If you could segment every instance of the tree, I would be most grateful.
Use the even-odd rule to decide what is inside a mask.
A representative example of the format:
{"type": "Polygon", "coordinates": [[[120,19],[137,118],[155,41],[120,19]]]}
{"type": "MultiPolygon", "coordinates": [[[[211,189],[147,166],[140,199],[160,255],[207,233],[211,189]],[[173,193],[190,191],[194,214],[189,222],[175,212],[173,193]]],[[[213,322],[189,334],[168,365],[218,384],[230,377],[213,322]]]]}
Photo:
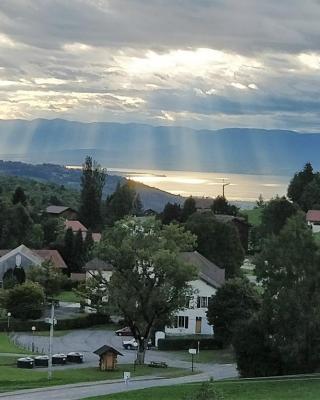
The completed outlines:
{"type": "Polygon", "coordinates": [[[213,383],[205,382],[201,384],[200,388],[193,393],[184,397],[184,400],[223,400],[224,398],[223,394],[218,390],[214,387],[213,383]]]}
{"type": "Polygon", "coordinates": [[[91,259],[94,246],[94,242],[92,232],[91,230],[88,230],[86,234],[85,239],[83,243],[84,251],[84,262],[86,262],[90,260],[91,259]]]}
{"type": "Polygon", "coordinates": [[[214,333],[215,338],[225,346],[230,344],[232,340],[236,326],[242,321],[250,319],[254,313],[258,311],[261,303],[261,299],[256,287],[246,279],[242,278],[236,278],[228,280],[222,287],[217,289],[216,294],[211,297],[208,307],[207,316],[209,324],[213,325],[214,333]]]}
{"type": "Polygon", "coordinates": [[[191,196],[185,200],[181,213],[181,222],[185,222],[189,217],[197,211],[195,199],[191,196]]]}
{"type": "Polygon", "coordinates": [[[312,166],[310,162],[306,163],[302,171],[297,172],[292,179],[289,184],[287,193],[290,200],[300,205],[301,205],[300,201],[306,186],[314,179],[314,174],[312,166]]]}
{"type": "Polygon", "coordinates": [[[30,268],[27,272],[27,278],[31,281],[39,284],[44,290],[46,297],[50,297],[59,293],[66,282],[67,281],[67,277],[49,261],[45,261],[39,266],[34,266],[30,268]]]}
{"type": "Polygon", "coordinates": [[[288,218],[295,214],[298,210],[296,206],[292,203],[288,201],[285,197],[281,197],[281,198],[277,196],[276,198],[270,200],[263,209],[261,216],[261,230],[263,237],[272,234],[278,234],[285,224],[288,218]]]}
{"type": "Polygon", "coordinates": [[[141,216],[143,215],[143,211],[144,209],[143,204],[140,197],[139,192],[138,195],[137,193],[133,202],[133,209],[132,214],[135,216],[141,216]]]}
{"type": "Polygon", "coordinates": [[[320,274],[319,270],[320,260],[319,249],[313,237],[312,232],[306,223],[304,213],[300,213],[290,217],[278,236],[272,236],[267,239],[256,261],[256,267],[257,277],[261,283],[263,290],[263,299],[262,314],[267,323],[268,332],[281,357],[283,373],[297,373],[312,372],[318,367],[320,360],[320,344],[318,338],[320,327],[320,274]]]}
{"type": "Polygon", "coordinates": [[[197,236],[197,250],[203,255],[220,267],[225,269],[227,279],[239,275],[241,266],[244,259],[244,251],[242,247],[237,229],[231,223],[224,223],[217,221],[211,212],[204,213],[196,213],[190,216],[185,224],[185,228],[197,236]]]}
{"type": "Polygon", "coordinates": [[[260,194],[257,201],[256,202],[256,207],[254,208],[263,208],[265,206],[265,202],[263,197],[262,194],[260,194]]]}
{"type": "Polygon", "coordinates": [[[63,257],[68,267],[68,271],[69,273],[73,272],[76,268],[74,264],[74,236],[73,232],[71,228],[68,228],[65,234],[64,239],[64,244],[62,250],[63,257]]]}
{"type": "Polygon", "coordinates": [[[45,297],[43,288],[39,284],[32,282],[27,282],[20,285],[17,285],[11,289],[6,292],[4,300],[6,310],[11,313],[13,317],[24,320],[31,319],[37,319],[41,317],[44,304],[45,297]]]}
{"type": "Polygon", "coordinates": [[[106,179],[106,170],[102,168],[96,161],[93,161],[91,157],[86,157],[85,163],[83,164],[81,180],[81,189],[80,212],[80,220],[85,226],[92,229],[98,229],[101,225],[101,203],[103,187],[104,187],[106,179]]]}
{"type": "Polygon", "coordinates": [[[85,250],[82,233],[80,229],[77,232],[74,237],[73,248],[73,256],[72,254],[73,260],[72,265],[74,269],[73,268],[72,272],[81,272],[83,266],[85,262],[85,250]]]}
{"type": "Polygon", "coordinates": [[[28,205],[27,204],[27,198],[23,189],[19,186],[18,186],[15,191],[12,197],[12,204],[15,205],[19,203],[20,203],[24,206],[28,205]]]}
{"type": "Polygon", "coordinates": [[[112,195],[108,196],[106,200],[106,221],[109,226],[111,226],[117,221],[125,217],[125,216],[132,215],[134,211],[138,211],[138,209],[134,210],[134,206],[139,207],[140,205],[135,203],[136,197],[136,193],[133,187],[131,182],[126,182],[123,184],[118,183],[117,187],[115,191],[112,195]]]}
{"type": "Polygon", "coordinates": [[[98,257],[112,263],[113,271],[110,281],[102,277],[97,276],[96,288],[102,285],[107,286],[110,306],[116,307],[130,328],[138,344],[137,362],[143,363],[147,344],[151,331],[159,322],[168,321],[177,310],[184,307],[187,298],[191,293],[190,281],[196,277],[194,267],[183,262],[178,256],[179,252],[191,250],[196,239],[193,235],[177,225],[171,225],[162,227],[160,223],[152,218],[141,220],[133,218],[128,218],[117,222],[115,226],[105,231],[102,239],[98,246],[97,253],[98,257]]]}
{"type": "Polygon", "coordinates": [[[160,216],[160,217],[162,224],[167,225],[171,224],[174,221],[179,222],[181,219],[181,209],[180,205],[176,203],[172,204],[173,203],[168,202],[165,206],[160,216]]]}
{"type": "Polygon", "coordinates": [[[307,211],[311,209],[320,209],[320,174],[318,173],[314,175],[314,179],[306,185],[302,194],[299,201],[301,208],[305,211],[307,211]]]}
{"type": "Polygon", "coordinates": [[[211,208],[213,213],[216,214],[221,214],[232,215],[234,216],[238,214],[239,210],[235,205],[231,205],[226,199],[224,196],[217,196],[214,200],[212,205],[211,208]]]}

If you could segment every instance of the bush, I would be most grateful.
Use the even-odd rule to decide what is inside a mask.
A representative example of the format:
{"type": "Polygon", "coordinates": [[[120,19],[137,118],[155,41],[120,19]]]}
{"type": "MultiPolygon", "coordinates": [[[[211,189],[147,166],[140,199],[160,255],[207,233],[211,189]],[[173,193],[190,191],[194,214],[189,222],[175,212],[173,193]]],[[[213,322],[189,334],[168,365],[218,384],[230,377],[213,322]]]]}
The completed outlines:
{"type": "MultiPolygon", "coordinates": [[[[53,328],[56,330],[63,330],[82,329],[91,327],[95,325],[100,325],[108,323],[110,319],[108,315],[89,314],[87,315],[70,319],[64,319],[58,320],[57,325],[53,328]]],[[[18,332],[30,331],[32,326],[35,326],[37,331],[44,331],[49,330],[49,325],[45,321],[23,320],[19,320],[12,318],[10,321],[10,330],[18,332]]],[[[0,321],[0,330],[3,331],[7,329],[7,319],[0,321]]]]}
{"type": "Polygon", "coordinates": [[[36,319],[41,317],[44,304],[45,296],[43,288],[39,284],[32,282],[25,282],[24,284],[18,285],[11,289],[7,291],[4,300],[6,310],[11,313],[14,318],[18,318],[23,320],[32,319],[36,319]]]}
{"type": "Polygon", "coordinates": [[[200,343],[200,350],[214,350],[222,348],[222,343],[213,338],[200,338],[170,337],[166,337],[168,338],[158,340],[158,346],[159,350],[187,350],[191,348],[198,348],[198,340],[200,343]]]}

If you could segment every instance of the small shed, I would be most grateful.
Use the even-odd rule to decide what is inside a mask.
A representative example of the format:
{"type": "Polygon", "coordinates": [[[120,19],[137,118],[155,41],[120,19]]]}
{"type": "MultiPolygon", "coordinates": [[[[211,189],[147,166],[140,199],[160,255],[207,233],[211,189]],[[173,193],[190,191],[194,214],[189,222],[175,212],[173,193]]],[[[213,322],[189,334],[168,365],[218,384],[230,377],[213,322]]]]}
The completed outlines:
{"type": "Polygon", "coordinates": [[[117,357],[118,355],[123,356],[123,354],[121,353],[116,349],[110,346],[106,345],[105,345],[94,351],[94,354],[96,354],[100,357],[99,366],[101,371],[111,370],[115,370],[117,365],[117,357]]]}

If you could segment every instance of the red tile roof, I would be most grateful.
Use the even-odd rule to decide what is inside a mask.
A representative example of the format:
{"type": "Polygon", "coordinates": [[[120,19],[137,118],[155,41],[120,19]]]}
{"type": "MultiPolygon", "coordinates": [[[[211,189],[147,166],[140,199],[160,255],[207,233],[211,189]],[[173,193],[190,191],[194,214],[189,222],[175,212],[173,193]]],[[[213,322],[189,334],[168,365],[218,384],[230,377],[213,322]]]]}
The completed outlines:
{"type": "Polygon", "coordinates": [[[80,230],[82,232],[87,232],[87,228],[79,221],[70,220],[66,220],[65,223],[65,229],[67,229],[71,228],[73,232],[78,232],[80,230]]]}
{"type": "Polygon", "coordinates": [[[64,261],[62,257],[58,251],[56,250],[51,250],[43,249],[41,250],[32,250],[32,252],[33,252],[46,261],[51,261],[53,265],[57,268],[67,268],[67,266],[64,261]]]}
{"type": "Polygon", "coordinates": [[[320,210],[310,210],[307,212],[306,219],[309,222],[320,222],[320,210]]]}

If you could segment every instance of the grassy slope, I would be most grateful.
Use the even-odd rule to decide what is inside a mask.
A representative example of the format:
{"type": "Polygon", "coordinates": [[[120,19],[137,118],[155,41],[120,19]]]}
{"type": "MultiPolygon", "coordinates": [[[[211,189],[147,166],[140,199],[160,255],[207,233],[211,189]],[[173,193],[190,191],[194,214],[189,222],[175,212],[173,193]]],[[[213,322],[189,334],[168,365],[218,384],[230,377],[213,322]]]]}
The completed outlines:
{"type": "Polygon", "coordinates": [[[0,353],[11,353],[24,354],[28,354],[29,352],[21,348],[10,342],[9,338],[6,334],[2,333],[0,333],[0,353]]]}
{"type": "Polygon", "coordinates": [[[59,300],[65,302],[74,302],[76,303],[80,301],[80,298],[75,292],[71,291],[64,291],[60,293],[55,297],[59,300]]]}
{"type": "Polygon", "coordinates": [[[262,209],[260,208],[255,208],[257,209],[243,210],[242,209],[242,213],[247,215],[248,217],[248,222],[254,226],[257,226],[261,224],[261,219],[262,209]]]}
{"type": "Polygon", "coordinates": [[[73,383],[94,381],[116,379],[122,379],[124,371],[130,371],[132,376],[152,375],[172,377],[182,376],[190,372],[186,370],[175,368],[162,369],[152,368],[147,366],[141,367],[137,367],[134,373],[132,365],[119,365],[117,371],[102,372],[96,367],[61,370],[58,366],[54,368],[53,377],[49,383],[47,377],[47,372],[39,368],[31,370],[25,369],[20,369],[16,368],[16,357],[9,358],[6,355],[0,363],[0,392],[12,391],[21,389],[60,385],[73,383]]]}
{"type": "MultiPolygon", "coordinates": [[[[234,355],[231,349],[215,350],[200,350],[200,353],[194,357],[194,361],[198,363],[219,363],[217,364],[233,363],[235,362],[234,355]]],[[[174,353],[178,359],[185,361],[190,361],[191,363],[191,358],[190,354],[186,351],[175,351],[171,353],[174,353]]]]}
{"type": "MultiPolygon", "coordinates": [[[[320,380],[300,380],[298,381],[271,381],[257,382],[253,381],[233,382],[219,382],[214,384],[217,389],[222,392],[225,400],[318,400],[320,397],[320,380]]],[[[199,385],[189,385],[171,386],[169,391],[168,387],[156,388],[141,390],[106,396],[93,397],[89,400],[147,400],[151,399],[156,400],[184,400],[189,395],[196,391],[199,385]]]]}

